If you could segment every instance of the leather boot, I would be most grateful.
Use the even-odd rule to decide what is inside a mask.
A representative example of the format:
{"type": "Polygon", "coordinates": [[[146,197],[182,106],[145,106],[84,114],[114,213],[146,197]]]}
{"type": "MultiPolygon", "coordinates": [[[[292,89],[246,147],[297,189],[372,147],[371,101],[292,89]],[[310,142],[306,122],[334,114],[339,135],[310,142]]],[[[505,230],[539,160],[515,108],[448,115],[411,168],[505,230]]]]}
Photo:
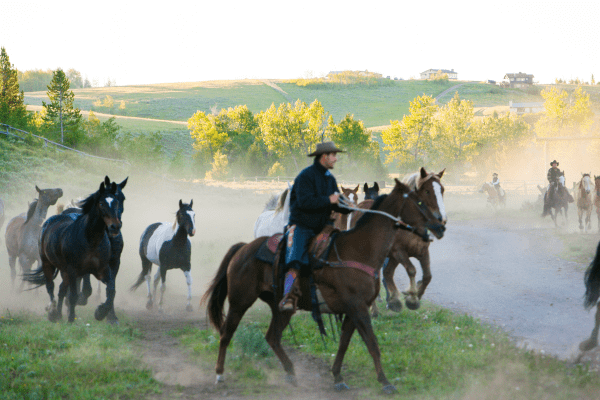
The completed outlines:
{"type": "Polygon", "coordinates": [[[283,312],[284,311],[290,311],[295,312],[297,307],[297,303],[300,291],[298,285],[298,277],[299,271],[296,269],[290,268],[286,274],[284,280],[284,287],[283,298],[279,305],[279,310],[283,312]]]}

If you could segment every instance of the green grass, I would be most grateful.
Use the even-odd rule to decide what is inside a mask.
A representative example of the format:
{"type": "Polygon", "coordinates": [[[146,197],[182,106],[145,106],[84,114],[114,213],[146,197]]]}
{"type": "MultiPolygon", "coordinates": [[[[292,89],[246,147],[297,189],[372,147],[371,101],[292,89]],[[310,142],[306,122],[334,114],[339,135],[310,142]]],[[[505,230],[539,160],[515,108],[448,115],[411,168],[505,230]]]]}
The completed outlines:
{"type": "Polygon", "coordinates": [[[53,324],[41,317],[23,313],[13,315],[6,313],[0,317],[0,398],[5,399],[94,399],[117,398],[141,398],[148,394],[160,392],[161,385],[153,379],[151,371],[140,368],[140,354],[135,345],[135,341],[140,334],[127,323],[115,327],[102,322],[96,322],[90,314],[80,311],[83,317],[76,320],[74,324],[60,323],[53,324]]]}
{"type": "MultiPolygon", "coordinates": [[[[559,399],[586,398],[600,390],[600,378],[584,366],[570,367],[554,358],[517,349],[505,334],[469,316],[457,314],[426,303],[417,311],[404,311],[398,314],[387,312],[373,322],[381,351],[383,368],[388,378],[398,389],[400,398],[419,399],[449,399],[478,398],[477,393],[491,389],[495,395],[489,398],[509,398],[520,399],[543,398],[559,399]]],[[[262,347],[258,356],[254,346],[245,345],[249,337],[254,341],[262,340],[271,315],[265,310],[247,315],[235,335],[227,355],[226,372],[231,372],[234,387],[250,387],[255,392],[265,385],[268,376],[278,374],[282,380],[284,373],[279,362],[270,350],[265,358],[262,347]]],[[[293,334],[289,328],[284,332],[283,341],[289,351],[290,347],[322,360],[325,364],[332,365],[337,346],[340,322],[335,323],[332,330],[327,316],[324,321],[329,335],[323,342],[314,322],[308,313],[299,313],[292,318],[293,334]]],[[[381,398],[381,386],[377,381],[372,359],[359,335],[355,332],[345,357],[342,374],[347,384],[358,390],[358,398],[381,398]]],[[[191,328],[173,333],[202,359],[214,362],[218,349],[218,335],[215,331],[191,328]]],[[[261,390],[265,395],[269,388],[261,390]]]]}

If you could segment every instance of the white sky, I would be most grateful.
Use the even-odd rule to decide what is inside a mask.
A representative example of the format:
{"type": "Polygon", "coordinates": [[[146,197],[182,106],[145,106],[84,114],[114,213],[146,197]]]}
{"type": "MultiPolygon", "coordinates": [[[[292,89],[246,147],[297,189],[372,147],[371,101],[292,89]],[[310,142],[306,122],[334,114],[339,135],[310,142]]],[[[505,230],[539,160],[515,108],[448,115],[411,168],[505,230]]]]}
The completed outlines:
{"type": "Polygon", "coordinates": [[[456,70],[460,80],[502,80],[507,72],[525,72],[533,74],[539,83],[553,83],[555,78],[590,80],[591,74],[600,82],[600,2],[506,1],[359,1],[306,0],[302,1],[187,1],[137,2],[108,0],[104,2],[3,0],[0,6],[0,46],[5,47],[12,63],[18,70],[73,68],[102,86],[109,78],[119,85],[254,78],[294,78],[323,75],[332,70],[367,70],[405,79],[409,79],[430,68],[456,70]]]}

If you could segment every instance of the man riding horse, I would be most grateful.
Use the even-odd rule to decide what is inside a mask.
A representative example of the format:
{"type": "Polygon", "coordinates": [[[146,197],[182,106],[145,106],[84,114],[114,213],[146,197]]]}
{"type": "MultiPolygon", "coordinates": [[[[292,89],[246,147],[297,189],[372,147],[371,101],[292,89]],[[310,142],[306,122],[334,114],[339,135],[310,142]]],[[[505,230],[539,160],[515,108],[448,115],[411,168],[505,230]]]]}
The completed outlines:
{"type": "Polygon", "coordinates": [[[493,173],[493,178],[491,182],[492,186],[493,186],[497,193],[500,198],[504,196],[504,192],[502,188],[500,186],[500,182],[497,173],[493,173]]]}
{"type": "Polygon", "coordinates": [[[313,164],[301,171],[295,179],[290,195],[290,214],[285,240],[286,245],[285,264],[287,271],[284,280],[284,286],[283,299],[279,305],[280,311],[295,311],[300,291],[297,278],[299,273],[305,274],[310,272],[309,267],[308,247],[311,240],[327,225],[332,225],[331,212],[336,211],[347,215],[351,211],[338,206],[339,196],[339,191],[337,183],[331,172],[337,159],[337,152],[344,152],[336,147],[332,141],[317,144],[316,150],[307,156],[315,158],[313,164]]]}
{"type": "Polygon", "coordinates": [[[558,168],[559,164],[555,159],[550,163],[551,167],[548,171],[547,176],[549,183],[548,189],[546,195],[546,200],[549,204],[553,201],[559,190],[560,190],[560,195],[566,197],[571,204],[574,200],[568,191],[565,186],[559,185],[559,177],[564,175],[564,171],[562,171],[558,168]]]}

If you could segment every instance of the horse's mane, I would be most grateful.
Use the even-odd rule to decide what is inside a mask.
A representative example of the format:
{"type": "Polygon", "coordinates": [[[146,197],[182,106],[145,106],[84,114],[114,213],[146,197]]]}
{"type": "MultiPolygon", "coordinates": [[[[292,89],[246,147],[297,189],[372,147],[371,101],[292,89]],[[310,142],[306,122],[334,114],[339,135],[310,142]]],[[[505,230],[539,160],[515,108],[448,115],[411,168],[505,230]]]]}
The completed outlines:
{"type": "Polygon", "coordinates": [[[283,211],[285,203],[289,191],[290,190],[286,188],[281,194],[278,201],[277,206],[275,209],[275,213],[279,213],[279,212],[283,211]]]}
{"type": "Polygon", "coordinates": [[[436,175],[434,172],[429,172],[426,177],[420,178],[420,172],[416,172],[412,174],[405,177],[402,181],[402,183],[406,184],[410,189],[415,190],[419,190],[423,184],[431,179],[435,179],[436,175]]]}
{"type": "Polygon", "coordinates": [[[33,216],[38,203],[38,199],[35,199],[29,206],[27,213],[27,217],[25,223],[27,223],[33,216]]]}
{"type": "MultiPolygon", "coordinates": [[[[358,220],[354,228],[355,229],[360,227],[364,225],[370,221],[374,216],[376,214],[372,213],[365,212],[358,220]]],[[[373,204],[371,208],[369,209],[374,210],[375,210],[379,208],[380,207],[382,202],[386,199],[388,195],[384,194],[379,196],[375,199],[373,204]]]]}
{"type": "MultiPolygon", "coordinates": [[[[77,206],[82,209],[82,214],[89,214],[93,209],[95,204],[100,196],[100,188],[99,190],[91,194],[87,197],[77,203],[77,206]]],[[[110,191],[114,196],[117,190],[117,185],[113,182],[111,186],[107,186],[103,189],[106,191],[110,191]]]]}
{"type": "Polygon", "coordinates": [[[272,195],[267,202],[263,211],[270,211],[275,210],[275,213],[278,213],[283,210],[285,202],[289,189],[287,188],[279,194],[272,195]]]}

